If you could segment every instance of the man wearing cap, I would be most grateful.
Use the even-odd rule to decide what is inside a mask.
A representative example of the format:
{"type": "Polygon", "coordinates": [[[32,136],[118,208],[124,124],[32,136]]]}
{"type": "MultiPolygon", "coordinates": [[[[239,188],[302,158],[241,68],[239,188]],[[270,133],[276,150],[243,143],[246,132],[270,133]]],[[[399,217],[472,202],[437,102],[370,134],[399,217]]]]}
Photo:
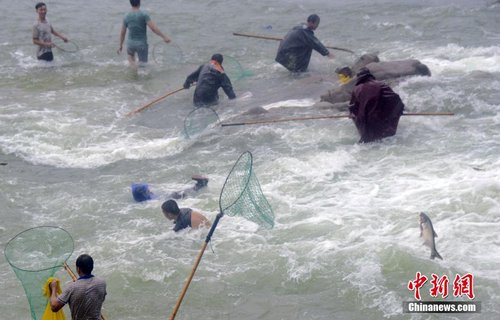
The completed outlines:
{"type": "Polygon", "coordinates": [[[404,105],[399,96],[387,85],[381,81],[376,81],[374,76],[370,72],[368,68],[363,67],[357,74],[356,83],[351,98],[349,109],[354,122],[361,137],[359,142],[369,142],[395,135],[400,117],[403,113],[404,105]]]}
{"type": "Polygon", "coordinates": [[[236,96],[233,90],[231,82],[224,70],[222,65],[223,61],[223,56],[220,54],[214,54],[209,62],[200,66],[197,70],[190,74],[186,79],[183,86],[186,90],[194,83],[196,83],[196,88],[194,93],[193,102],[196,107],[200,107],[213,105],[217,103],[219,98],[218,94],[218,90],[221,86],[229,99],[234,99],[236,96]]]}
{"type": "Polygon", "coordinates": [[[280,43],[275,61],[279,63],[292,72],[305,72],[307,69],[311,58],[312,50],[314,49],[322,55],[327,56],[331,59],[334,58],[333,54],[318,40],[314,34],[314,30],[316,30],[319,25],[320,21],[319,15],[313,14],[307,18],[307,23],[304,25],[296,26],[290,31],[288,33],[280,43]]]}

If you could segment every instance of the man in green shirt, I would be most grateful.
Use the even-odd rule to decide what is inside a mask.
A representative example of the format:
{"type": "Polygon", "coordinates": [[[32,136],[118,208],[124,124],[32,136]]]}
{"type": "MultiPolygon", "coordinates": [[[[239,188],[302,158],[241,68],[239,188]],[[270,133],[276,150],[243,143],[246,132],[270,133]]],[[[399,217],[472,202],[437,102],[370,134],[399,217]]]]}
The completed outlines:
{"type": "Polygon", "coordinates": [[[123,48],[123,43],[128,29],[129,33],[127,43],[127,48],[128,60],[131,66],[136,66],[135,56],[137,53],[139,63],[148,63],[148,57],[147,28],[148,26],[152,31],[163,39],[167,43],[171,42],[170,38],[163,34],[152,20],[148,14],[140,10],[140,0],[130,0],[130,3],[133,9],[124,18],[120,36],[120,46],[117,53],[120,54],[123,48]]]}

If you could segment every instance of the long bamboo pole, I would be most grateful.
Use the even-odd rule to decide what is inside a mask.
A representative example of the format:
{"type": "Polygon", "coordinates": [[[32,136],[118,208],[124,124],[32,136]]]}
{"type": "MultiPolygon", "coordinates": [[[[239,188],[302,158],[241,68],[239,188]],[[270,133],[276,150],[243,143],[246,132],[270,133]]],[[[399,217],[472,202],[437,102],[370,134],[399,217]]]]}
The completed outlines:
{"type": "MultiPolygon", "coordinates": [[[[352,116],[348,114],[342,115],[320,116],[307,117],[289,118],[281,119],[259,120],[242,122],[228,123],[221,123],[221,127],[234,126],[246,125],[259,124],[272,123],[294,121],[310,120],[327,119],[352,118],[352,116]]],[[[430,112],[424,112],[420,113],[403,113],[402,116],[451,116],[455,113],[447,112],[438,112],[434,113],[430,112]]]]}
{"type": "MultiPolygon", "coordinates": [[[[280,41],[284,39],[280,37],[268,36],[260,35],[248,33],[236,33],[236,32],[232,34],[236,36],[241,36],[246,37],[255,38],[267,40],[271,40],[280,41]]],[[[351,50],[343,48],[330,46],[327,46],[325,47],[331,49],[336,50],[343,51],[355,54],[355,52],[351,50]]]]}
{"type": "Polygon", "coordinates": [[[139,112],[155,104],[171,95],[172,95],[184,89],[183,87],[180,88],[175,90],[167,93],[164,95],[158,98],[153,100],[141,107],[126,114],[128,116],[139,112]]]}
{"type": "Polygon", "coordinates": [[[199,253],[190,273],[185,283],[181,293],[177,301],[173,311],[170,316],[169,320],[174,320],[182,302],[191,282],[204,253],[208,244],[211,240],[211,238],[220,220],[224,215],[221,211],[221,213],[217,214],[216,218],[213,223],[199,253]]]}

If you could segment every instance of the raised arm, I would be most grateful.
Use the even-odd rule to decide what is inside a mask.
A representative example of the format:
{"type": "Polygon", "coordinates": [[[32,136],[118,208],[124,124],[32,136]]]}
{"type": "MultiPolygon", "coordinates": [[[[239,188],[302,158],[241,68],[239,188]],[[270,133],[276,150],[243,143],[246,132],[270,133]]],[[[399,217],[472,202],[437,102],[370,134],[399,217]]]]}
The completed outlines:
{"type": "Polygon", "coordinates": [[[188,76],[185,81],[183,87],[185,88],[183,89],[188,89],[193,83],[197,82],[197,81],[203,65],[202,65],[195,71],[188,76]]]}
{"type": "Polygon", "coordinates": [[[53,280],[50,285],[51,291],[50,303],[52,312],[56,312],[59,311],[64,305],[65,304],[61,303],[57,297],[57,284],[56,280],[53,280]]]}

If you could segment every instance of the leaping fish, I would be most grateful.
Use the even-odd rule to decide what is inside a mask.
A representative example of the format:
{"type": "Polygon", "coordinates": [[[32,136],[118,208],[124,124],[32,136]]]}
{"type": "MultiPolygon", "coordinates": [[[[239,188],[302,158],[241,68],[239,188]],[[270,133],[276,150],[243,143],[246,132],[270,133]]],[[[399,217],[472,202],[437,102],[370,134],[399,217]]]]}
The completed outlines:
{"type": "Polygon", "coordinates": [[[429,217],[425,213],[421,212],[420,215],[420,237],[423,237],[424,241],[423,244],[431,248],[431,254],[430,258],[433,259],[436,257],[442,260],[443,259],[437,251],[435,244],[435,237],[439,237],[434,230],[432,223],[429,217]]]}

